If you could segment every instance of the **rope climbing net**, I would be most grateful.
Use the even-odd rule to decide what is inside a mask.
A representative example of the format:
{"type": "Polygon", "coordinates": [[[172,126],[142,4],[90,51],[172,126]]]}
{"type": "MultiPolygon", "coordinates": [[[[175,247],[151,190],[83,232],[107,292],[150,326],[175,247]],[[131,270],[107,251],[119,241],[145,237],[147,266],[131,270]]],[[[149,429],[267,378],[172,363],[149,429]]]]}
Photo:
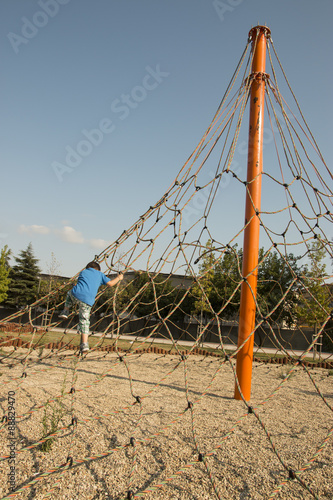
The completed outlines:
{"type": "Polygon", "coordinates": [[[237,344],[237,329],[242,276],[241,240],[249,221],[243,219],[243,204],[249,188],[245,170],[247,142],[242,124],[255,74],[251,73],[253,53],[249,39],[225,94],[207,130],[169,188],[128,230],[96,257],[106,275],[122,269],[126,278],[112,289],[101,289],[91,315],[90,351],[81,356],[78,349],[77,312],[73,311],[66,322],[58,320],[66,292],[73,285],[78,275],[34,303],[6,318],[1,326],[0,357],[2,422],[0,428],[1,450],[1,498],[19,498],[148,498],[182,499],[229,498],[332,498],[332,385],[333,375],[330,283],[332,276],[322,270],[331,265],[332,175],[305,120],[276,53],[271,36],[266,37],[271,71],[262,75],[266,83],[265,106],[263,193],[261,209],[254,214],[260,221],[262,247],[259,252],[258,289],[255,295],[256,322],[251,334],[255,346],[251,402],[232,398],[235,384],[242,395],[236,372],[236,357],[242,346],[237,344]],[[282,95],[281,87],[291,98],[292,105],[282,95]]]}

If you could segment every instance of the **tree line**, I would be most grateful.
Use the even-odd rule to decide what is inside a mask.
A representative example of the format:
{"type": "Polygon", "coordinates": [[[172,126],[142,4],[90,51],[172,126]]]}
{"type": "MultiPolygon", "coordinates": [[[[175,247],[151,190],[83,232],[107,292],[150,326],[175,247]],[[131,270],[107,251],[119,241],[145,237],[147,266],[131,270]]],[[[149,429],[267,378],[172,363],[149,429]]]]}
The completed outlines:
{"type": "MultiPolygon", "coordinates": [[[[235,246],[217,250],[209,240],[199,259],[198,275],[194,277],[192,286],[188,289],[172,286],[172,277],[167,275],[151,275],[145,272],[137,272],[129,283],[126,279],[114,298],[115,289],[109,289],[97,300],[96,309],[101,312],[109,310],[115,304],[118,311],[124,310],[138,318],[152,316],[180,321],[186,316],[195,316],[201,323],[216,315],[223,319],[237,319],[240,302],[242,275],[242,250],[235,246]]],[[[308,264],[301,264],[300,258],[290,253],[282,255],[276,251],[266,252],[264,248],[260,248],[259,257],[257,292],[257,317],[273,324],[314,326],[321,324],[326,317],[331,305],[331,295],[327,280],[326,266],[323,261],[326,254],[325,248],[321,240],[317,240],[308,248],[308,264]]],[[[57,264],[53,254],[49,279],[41,279],[37,257],[36,259],[31,243],[14,258],[14,264],[10,266],[11,250],[6,246],[1,250],[0,267],[0,303],[9,307],[25,307],[62,285],[54,276],[57,264]]],[[[67,290],[63,288],[58,296],[51,297],[48,307],[56,306],[64,297],[67,290]]]]}
{"type": "MultiPolygon", "coordinates": [[[[10,266],[10,260],[12,256],[12,252],[6,244],[1,250],[0,263],[0,304],[10,307],[21,308],[31,304],[40,298],[57,289],[59,282],[54,274],[56,266],[56,262],[53,252],[50,267],[50,274],[48,279],[41,279],[41,270],[38,264],[40,260],[35,257],[32,245],[30,242],[26,249],[20,251],[18,256],[14,257],[14,264],[10,266]]],[[[59,297],[52,299],[55,306],[55,301],[59,301],[59,297]]],[[[64,290],[61,295],[64,295],[64,290]]]]}
{"type": "MultiPolygon", "coordinates": [[[[199,260],[198,276],[193,278],[193,284],[189,290],[180,289],[173,286],[171,276],[166,278],[159,275],[153,278],[146,273],[138,273],[124,291],[115,299],[119,311],[131,301],[136,316],[140,317],[159,314],[162,318],[166,317],[176,320],[184,319],[184,316],[195,316],[197,320],[203,322],[216,315],[225,320],[237,320],[240,303],[242,276],[242,250],[235,245],[221,251],[214,248],[209,240],[199,260]]],[[[303,325],[312,326],[321,324],[327,317],[332,298],[327,280],[326,265],[323,261],[327,253],[321,241],[316,241],[308,248],[308,264],[301,264],[301,259],[291,253],[282,255],[276,251],[266,252],[264,248],[260,248],[257,287],[257,318],[264,318],[268,323],[289,326],[303,325]]],[[[115,292],[111,289],[110,296],[115,292]]]]}

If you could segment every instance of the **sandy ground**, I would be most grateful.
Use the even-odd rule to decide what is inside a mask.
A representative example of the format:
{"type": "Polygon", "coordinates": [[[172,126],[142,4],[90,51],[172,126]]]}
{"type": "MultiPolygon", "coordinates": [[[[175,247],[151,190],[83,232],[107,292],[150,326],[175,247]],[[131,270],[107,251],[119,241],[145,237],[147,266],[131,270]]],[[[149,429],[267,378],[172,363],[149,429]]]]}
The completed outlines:
{"type": "MultiPolygon", "coordinates": [[[[245,403],[234,399],[234,374],[231,364],[212,357],[194,356],[182,360],[179,356],[151,354],[126,355],[121,362],[115,353],[91,352],[83,359],[68,351],[62,355],[44,350],[40,357],[34,351],[25,362],[26,351],[20,349],[12,354],[12,348],[4,348],[11,356],[0,364],[1,382],[1,407],[8,416],[8,405],[16,411],[15,449],[19,452],[10,466],[8,459],[0,462],[0,498],[39,499],[117,499],[136,498],[157,499],[267,499],[271,498],[288,499],[333,498],[333,438],[330,434],[333,426],[333,372],[322,369],[311,369],[310,374],[298,367],[288,376],[291,366],[254,364],[251,403],[255,413],[249,413],[245,403]],[[34,446],[51,428],[52,421],[59,429],[49,451],[42,451],[40,445],[34,446]],[[14,493],[10,489],[8,474],[12,465],[15,484],[14,493]],[[297,479],[288,479],[290,469],[296,472],[297,479]],[[14,401],[7,399],[15,391],[14,401]]],[[[10,434],[8,422],[3,422],[0,434],[1,456],[9,454],[10,434]]]]}

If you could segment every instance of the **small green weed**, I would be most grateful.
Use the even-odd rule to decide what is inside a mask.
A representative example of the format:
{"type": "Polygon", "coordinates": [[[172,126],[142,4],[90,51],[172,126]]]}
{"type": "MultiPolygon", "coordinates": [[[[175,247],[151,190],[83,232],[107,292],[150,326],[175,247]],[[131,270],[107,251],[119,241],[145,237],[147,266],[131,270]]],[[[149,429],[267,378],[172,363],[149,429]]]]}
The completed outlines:
{"type": "MultiPolygon", "coordinates": [[[[44,439],[57,431],[59,427],[59,424],[66,412],[67,411],[65,406],[61,400],[61,398],[57,398],[53,403],[54,404],[49,403],[45,406],[42,421],[43,432],[42,439],[44,439]]],[[[56,437],[52,437],[44,441],[40,446],[40,450],[43,452],[48,452],[51,450],[53,442],[56,440],[56,437]]],[[[61,395],[63,396],[65,392],[66,374],[64,380],[62,384],[61,395]]]]}

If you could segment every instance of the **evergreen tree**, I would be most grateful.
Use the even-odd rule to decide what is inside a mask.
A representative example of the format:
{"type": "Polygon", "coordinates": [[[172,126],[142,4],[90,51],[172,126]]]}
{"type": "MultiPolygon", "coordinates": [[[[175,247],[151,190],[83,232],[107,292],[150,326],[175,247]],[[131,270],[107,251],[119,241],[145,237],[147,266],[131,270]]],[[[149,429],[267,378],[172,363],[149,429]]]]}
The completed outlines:
{"type": "Polygon", "coordinates": [[[11,280],[9,276],[10,271],[9,260],[11,253],[11,251],[6,244],[1,250],[0,261],[0,303],[7,299],[7,293],[11,280]]]}
{"type": "Polygon", "coordinates": [[[8,292],[8,297],[6,301],[6,305],[20,307],[28,305],[36,300],[38,291],[38,277],[40,270],[37,264],[39,260],[34,257],[34,255],[32,246],[30,242],[27,249],[20,252],[19,257],[15,257],[16,264],[12,268],[9,276],[11,280],[8,292]]]}

